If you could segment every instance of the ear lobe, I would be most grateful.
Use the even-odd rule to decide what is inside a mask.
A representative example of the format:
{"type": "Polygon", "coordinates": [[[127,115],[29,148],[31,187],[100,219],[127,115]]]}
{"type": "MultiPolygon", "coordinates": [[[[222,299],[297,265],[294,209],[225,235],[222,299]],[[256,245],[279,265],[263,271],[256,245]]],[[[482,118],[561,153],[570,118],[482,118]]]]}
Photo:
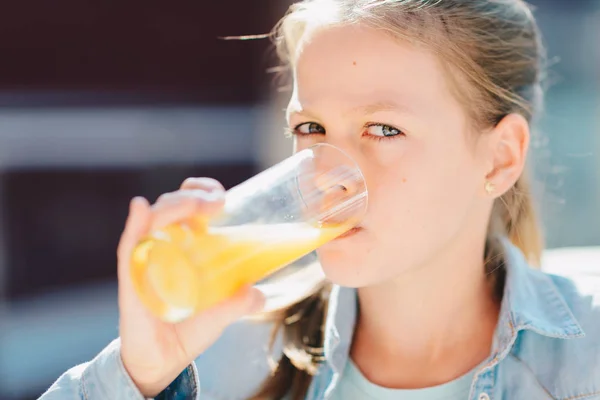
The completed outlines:
{"type": "Polygon", "coordinates": [[[495,187],[494,196],[500,196],[510,190],[521,175],[525,167],[530,138],[530,133],[529,124],[525,118],[519,114],[514,113],[506,116],[497,124],[489,134],[496,136],[495,140],[491,141],[491,158],[492,168],[486,176],[485,180],[492,183],[495,187]]]}

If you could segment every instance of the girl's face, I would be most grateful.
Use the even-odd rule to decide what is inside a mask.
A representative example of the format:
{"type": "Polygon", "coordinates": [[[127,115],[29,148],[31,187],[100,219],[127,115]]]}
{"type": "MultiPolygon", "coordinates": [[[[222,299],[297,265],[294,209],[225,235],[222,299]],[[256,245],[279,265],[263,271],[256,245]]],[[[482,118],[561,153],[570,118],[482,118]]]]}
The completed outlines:
{"type": "Polygon", "coordinates": [[[356,287],[381,283],[398,276],[401,272],[427,263],[440,256],[456,240],[477,240],[485,231],[485,222],[489,212],[489,199],[485,199],[483,188],[489,164],[478,148],[485,145],[480,135],[469,134],[466,112],[452,93],[444,69],[435,55],[396,40],[384,33],[367,27],[348,26],[317,30],[304,40],[296,59],[294,91],[288,108],[289,126],[295,134],[296,150],[302,149],[318,142],[326,142],[341,148],[354,158],[363,171],[369,192],[369,209],[357,233],[333,241],[317,251],[326,274],[334,283],[356,287]]]}

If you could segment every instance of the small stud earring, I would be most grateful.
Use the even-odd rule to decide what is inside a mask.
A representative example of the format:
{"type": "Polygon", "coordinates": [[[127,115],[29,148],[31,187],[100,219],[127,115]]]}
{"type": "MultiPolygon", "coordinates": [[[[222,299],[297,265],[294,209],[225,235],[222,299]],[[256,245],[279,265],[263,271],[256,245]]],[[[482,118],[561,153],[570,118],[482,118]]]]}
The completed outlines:
{"type": "Polygon", "coordinates": [[[486,181],[485,184],[485,190],[488,194],[492,194],[495,190],[495,184],[490,181],[486,181]]]}

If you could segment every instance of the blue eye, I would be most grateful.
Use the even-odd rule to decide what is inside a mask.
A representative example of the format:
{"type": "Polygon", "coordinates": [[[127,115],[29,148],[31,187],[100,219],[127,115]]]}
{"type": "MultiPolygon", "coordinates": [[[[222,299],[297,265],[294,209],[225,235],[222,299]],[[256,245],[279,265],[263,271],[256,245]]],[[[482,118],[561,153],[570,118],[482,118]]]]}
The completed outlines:
{"type": "Polygon", "coordinates": [[[298,125],[294,128],[294,131],[300,134],[306,135],[313,134],[325,134],[325,128],[318,124],[318,123],[311,122],[308,122],[298,125]]]}
{"type": "Polygon", "coordinates": [[[383,124],[372,124],[367,127],[367,133],[370,135],[380,137],[391,137],[403,134],[404,133],[400,130],[391,126],[383,124]]]}

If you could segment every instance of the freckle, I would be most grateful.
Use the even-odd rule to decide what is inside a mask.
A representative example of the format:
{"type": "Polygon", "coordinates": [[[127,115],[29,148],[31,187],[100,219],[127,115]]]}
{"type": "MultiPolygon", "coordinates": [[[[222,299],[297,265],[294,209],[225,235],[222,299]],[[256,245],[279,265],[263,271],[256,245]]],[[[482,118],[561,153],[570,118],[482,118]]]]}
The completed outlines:
{"type": "Polygon", "coordinates": [[[402,183],[406,183],[407,179],[405,178],[403,178],[402,181],[402,183]]]}
{"type": "Polygon", "coordinates": [[[356,66],[357,65],[356,61],[353,61],[353,65],[356,66]]]}

